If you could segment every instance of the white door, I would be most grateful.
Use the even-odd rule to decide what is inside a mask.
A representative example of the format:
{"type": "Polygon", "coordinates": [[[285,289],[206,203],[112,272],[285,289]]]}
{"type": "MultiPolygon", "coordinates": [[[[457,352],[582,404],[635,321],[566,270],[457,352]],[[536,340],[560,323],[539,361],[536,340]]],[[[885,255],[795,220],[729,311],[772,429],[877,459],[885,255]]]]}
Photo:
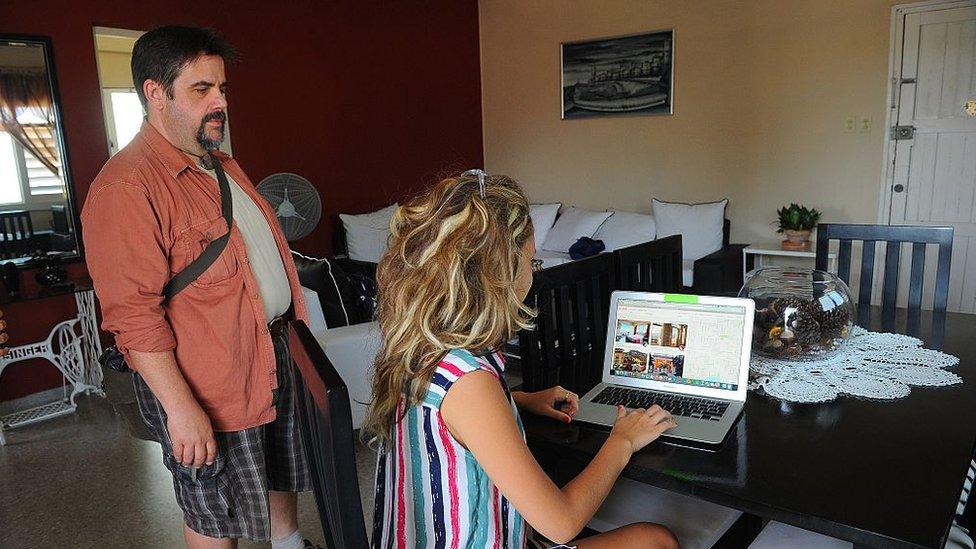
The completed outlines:
{"type": "MultiPolygon", "coordinates": [[[[893,132],[890,153],[894,155],[891,174],[889,222],[893,224],[953,226],[955,230],[948,307],[952,311],[976,313],[976,117],[967,111],[967,102],[976,101],[976,1],[954,4],[959,7],[904,14],[900,57],[900,75],[896,69],[892,125],[899,127],[893,132]]],[[[933,258],[926,265],[926,274],[935,274],[935,263],[933,258]]],[[[926,293],[932,292],[930,280],[926,293]]]]}

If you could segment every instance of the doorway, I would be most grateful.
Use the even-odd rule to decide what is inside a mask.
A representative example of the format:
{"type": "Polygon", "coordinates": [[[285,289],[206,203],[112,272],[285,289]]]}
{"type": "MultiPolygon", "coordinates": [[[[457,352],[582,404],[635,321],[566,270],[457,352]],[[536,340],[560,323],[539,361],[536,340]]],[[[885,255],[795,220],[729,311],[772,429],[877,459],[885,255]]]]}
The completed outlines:
{"type": "MultiPolygon", "coordinates": [[[[886,172],[881,209],[882,220],[892,225],[952,226],[955,230],[948,307],[950,311],[976,313],[976,0],[898,6],[894,8],[889,95],[889,134],[886,139],[886,172]]],[[[926,272],[934,272],[934,265],[926,264],[926,272]]],[[[931,283],[925,291],[932,292],[931,283]]]]}

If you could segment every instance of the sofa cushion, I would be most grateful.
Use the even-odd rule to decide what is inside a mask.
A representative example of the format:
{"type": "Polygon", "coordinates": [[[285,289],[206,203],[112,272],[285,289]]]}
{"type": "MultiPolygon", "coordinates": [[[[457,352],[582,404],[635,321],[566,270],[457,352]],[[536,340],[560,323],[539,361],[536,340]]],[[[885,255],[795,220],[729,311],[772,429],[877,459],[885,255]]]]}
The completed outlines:
{"type": "Polygon", "coordinates": [[[559,203],[554,203],[550,204],[530,204],[530,216],[532,220],[535,233],[535,240],[537,247],[541,246],[545,241],[557,217],[561,204],[559,203]]]}
{"type": "Polygon", "coordinates": [[[614,212],[601,212],[575,207],[569,207],[559,218],[549,232],[541,248],[545,250],[567,253],[569,249],[579,238],[584,237],[592,238],[603,223],[611,216],[614,212]]]}
{"type": "Polygon", "coordinates": [[[656,236],[656,226],[654,217],[650,215],[619,211],[614,211],[612,216],[598,229],[593,238],[604,242],[607,252],[654,240],[656,236]]]}
{"type": "Polygon", "coordinates": [[[724,199],[716,202],[696,204],[673,203],[652,199],[652,208],[657,227],[657,239],[677,234],[682,234],[683,260],[696,260],[721,249],[723,241],[723,230],[725,210],[728,200],[724,199]]]}
{"type": "Polygon", "coordinates": [[[313,291],[317,294],[321,309],[322,316],[327,327],[334,328],[356,323],[360,321],[354,308],[355,304],[355,295],[348,276],[339,266],[325,258],[315,258],[292,251],[293,256],[301,285],[313,291]]]}
{"type": "Polygon", "coordinates": [[[308,326],[309,330],[313,332],[328,330],[328,326],[325,320],[323,310],[317,292],[309,288],[302,286],[301,288],[302,292],[308,312],[309,321],[308,326]]]}
{"type": "Polygon", "coordinates": [[[366,415],[371,397],[371,384],[374,360],[381,346],[382,338],[377,322],[366,322],[366,323],[313,332],[313,335],[324,351],[347,387],[354,430],[360,428],[366,415]]]}
{"type": "Polygon", "coordinates": [[[376,263],[387,248],[390,231],[390,223],[398,204],[394,204],[380,210],[360,215],[340,214],[345,234],[347,253],[350,259],[376,263]]]}

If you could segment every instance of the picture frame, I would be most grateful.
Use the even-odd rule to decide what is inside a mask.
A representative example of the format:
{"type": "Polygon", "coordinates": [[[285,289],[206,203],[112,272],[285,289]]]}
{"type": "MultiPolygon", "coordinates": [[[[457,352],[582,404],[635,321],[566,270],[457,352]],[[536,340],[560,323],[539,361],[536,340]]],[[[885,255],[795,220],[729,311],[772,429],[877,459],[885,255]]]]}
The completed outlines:
{"type": "Polygon", "coordinates": [[[614,116],[673,115],[674,65],[674,28],[627,35],[562,43],[560,47],[561,73],[561,119],[570,119],[614,116]]]}

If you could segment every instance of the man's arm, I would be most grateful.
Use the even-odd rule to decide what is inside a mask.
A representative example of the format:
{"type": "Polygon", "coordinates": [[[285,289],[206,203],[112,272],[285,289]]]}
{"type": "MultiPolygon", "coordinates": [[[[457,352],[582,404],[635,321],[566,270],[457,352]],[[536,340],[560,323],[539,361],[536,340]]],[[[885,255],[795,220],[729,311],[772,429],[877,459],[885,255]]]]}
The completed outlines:
{"type": "Polygon", "coordinates": [[[217,449],[210,419],[199,405],[178,368],[172,351],[147,353],[130,349],[129,362],[131,368],[137,370],[146,382],[167,413],[167,428],[171,438],[173,455],[176,460],[185,466],[200,467],[205,463],[209,466],[215,458],[217,449]]]}
{"type": "Polygon", "coordinates": [[[177,343],[162,306],[162,290],[170,276],[168,253],[157,214],[144,189],[123,181],[95,187],[86,202],[82,215],[87,264],[102,311],[102,327],[115,335],[117,348],[126,356],[129,367],[142,375],[167,414],[167,426],[176,460],[187,466],[199,467],[214,460],[216,446],[210,420],[197,402],[179,369],[173,351],[177,343]]]}

